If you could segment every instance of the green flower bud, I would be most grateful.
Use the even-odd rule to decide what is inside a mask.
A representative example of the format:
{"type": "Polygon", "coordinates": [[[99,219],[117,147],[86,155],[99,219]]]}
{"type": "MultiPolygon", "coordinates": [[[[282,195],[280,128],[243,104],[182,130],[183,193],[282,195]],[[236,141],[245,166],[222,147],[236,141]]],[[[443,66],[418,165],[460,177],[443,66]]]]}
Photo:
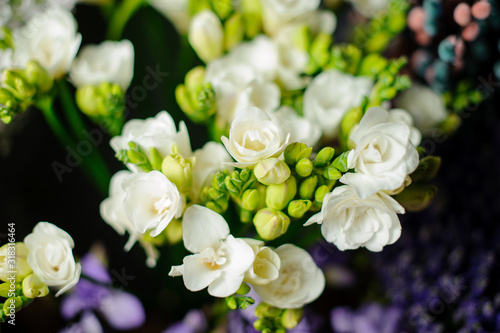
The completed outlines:
{"type": "Polygon", "coordinates": [[[455,132],[460,125],[461,123],[461,118],[458,114],[454,113],[450,113],[446,118],[440,125],[440,128],[447,134],[451,134],[455,132]]]}
{"type": "Polygon", "coordinates": [[[332,166],[328,166],[330,167],[325,168],[323,172],[323,175],[326,179],[331,180],[337,180],[341,178],[342,177],[342,173],[339,170],[332,166]]]}
{"type": "Polygon", "coordinates": [[[177,103],[182,110],[184,112],[189,115],[190,114],[196,111],[196,107],[193,103],[193,101],[191,97],[191,95],[185,85],[181,84],[180,84],[176,87],[175,94],[175,95],[177,103]]]}
{"type": "Polygon", "coordinates": [[[322,203],[325,195],[330,192],[328,186],[326,185],[325,185],[318,187],[318,188],[315,193],[315,201],[322,203]]]}
{"type": "Polygon", "coordinates": [[[291,176],[287,181],[281,184],[277,184],[269,185],[266,190],[266,204],[269,208],[277,210],[281,210],[285,208],[288,204],[295,196],[297,192],[297,186],[295,177],[291,176]]]}
{"type": "Polygon", "coordinates": [[[296,28],[293,37],[293,45],[300,50],[306,52],[308,52],[311,44],[311,40],[309,27],[305,24],[303,24],[296,28]]]}
{"type": "Polygon", "coordinates": [[[188,91],[199,91],[204,84],[205,82],[205,67],[201,66],[197,66],[189,71],[186,75],[185,78],[185,87],[186,87],[188,91]]]}
{"type": "Polygon", "coordinates": [[[292,200],[288,206],[288,213],[291,217],[296,218],[300,218],[311,208],[312,204],[313,203],[309,200],[292,200]]]}
{"type": "Polygon", "coordinates": [[[377,74],[383,71],[388,65],[388,61],[377,53],[372,53],[363,58],[362,63],[361,61],[360,68],[358,74],[360,75],[373,77],[377,74]]]}
{"type": "Polygon", "coordinates": [[[36,87],[29,83],[23,72],[19,70],[4,70],[2,73],[2,83],[5,87],[11,91],[14,96],[20,100],[27,100],[32,98],[36,93],[36,87]]]}
{"type": "Polygon", "coordinates": [[[284,182],[289,178],[291,173],[290,169],[286,163],[276,158],[267,158],[256,165],[254,169],[254,173],[258,181],[266,185],[276,184],[280,184],[284,182]]]}
{"type": "Polygon", "coordinates": [[[28,82],[32,84],[38,88],[38,93],[45,93],[51,90],[53,86],[54,80],[42,66],[37,62],[31,59],[27,64],[25,71],[28,82]]]}
{"type": "Polygon", "coordinates": [[[292,329],[296,327],[301,320],[303,316],[303,310],[304,309],[301,308],[297,309],[285,309],[281,317],[281,322],[283,326],[287,329],[292,329]]]}
{"type": "Polygon", "coordinates": [[[316,187],[318,183],[318,177],[316,176],[311,176],[302,181],[299,188],[299,194],[302,199],[310,199],[313,195],[316,189],[316,187]]]}
{"type": "Polygon", "coordinates": [[[12,245],[12,243],[7,243],[0,247],[0,280],[7,282],[11,282],[7,279],[9,279],[13,273],[11,272],[15,272],[15,282],[19,283],[27,276],[32,273],[32,270],[28,263],[27,258],[29,251],[25,244],[22,242],[17,242],[12,245]]]}
{"type": "Polygon", "coordinates": [[[417,168],[410,176],[413,182],[428,182],[435,177],[440,167],[441,163],[441,158],[432,155],[421,159],[417,168]]]}
{"type": "Polygon", "coordinates": [[[13,117],[18,111],[18,103],[14,96],[10,91],[5,88],[0,88],[0,120],[7,124],[10,123],[13,117]]]}
{"type": "Polygon", "coordinates": [[[246,295],[251,289],[249,285],[245,283],[242,283],[240,287],[236,292],[237,295],[246,295]]]}
{"type": "Polygon", "coordinates": [[[268,304],[264,302],[261,302],[255,309],[255,315],[259,318],[263,318],[276,317],[281,315],[283,311],[283,309],[278,308],[274,306],[268,304]]]}
{"type": "Polygon", "coordinates": [[[347,137],[350,133],[351,129],[360,122],[361,118],[363,117],[363,113],[360,107],[356,107],[348,111],[344,116],[344,117],[341,122],[341,131],[343,135],[347,138],[347,137]]]}
{"type": "Polygon", "coordinates": [[[88,85],[77,88],[75,98],[76,96],[76,102],[80,110],[85,114],[91,117],[95,117],[105,112],[106,107],[105,102],[100,95],[97,87],[88,85]]]}
{"type": "Polygon", "coordinates": [[[21,289],[20,284],[17,283],[16,282],[14,291],[11,289],[11,284],[10,282],[7,282],[0,284],[0,297],[7,298],[9,298],[9,295],[10,293],[12,297],[12,292],[14,292],[14,296],[15,295],[19,295],[21,293],[21,289]]]}
{"type": "Polygon", "coordinates": [[[295,165],[300,159],[305,158],[309,158],[310,155],[312,151],[312,147],[306,147],[308,146],[302,143],[296,142],[287,146],[287,147],[284,152],[285,161],[290,165],[295,165]]]}
{"type": "Polygon", "coordinates": [[[341,172],[347,172],[348,168],[347,167],[347,159],[349,152],[344,152],[336,158],[335,159],[330,166],[333,167],[334,167],[340,171],[341,172]]]}
{"type": "Polygon", "coordinates": [[[252,38],[259,34],[261,30],[261,20],[262,22],[261,14],[261,10],[262,12],[260,1],[250,0],[243,0],[240,2],[240,6],[243,17],[243,21],[245,25],[245,32],[248,37],[252,38]]]}
{"type": "Polygon", "coordinates": [[[22,302],[23,304],[21,297],[17,296],[19,297],[11,297],[6,300],[3,306],[3,310],[4,312],[7,316],[11,314],[13,314],[22,308],[22,302]]]}
{"type": "Polygon", "coordinates": [[[260,237],[266,240],[272,240],[284,234],[287,230],[290,223],[290,219],[287,215],[282,212],[267,208],[262,208],[264,209],[259,210],[255,216],[253,222],[260,237]]]}
{"type": "Polygon", "coordinates": [[[48,286],[44,284],[38,276],[34,274],[31,274],[24,279],[22,283],[22,288],[24,296],[30,298],[43,297],[47,295],[49,291],[48,286]]]}
{"type": "Polygon", "coordinates": [[[163,158],[159,152],[155,147],[150,147],[149,150],[149,159],[153,170],[161,170],[162,165],[163,161],[163,158]]]}
{"type": "Polygon", "coordinates": [[[335,151],[335,149],[330,147],[325,147],[319,151],[313,163],[315,167],[323,167],[329,164],[334,155],[335,151]]]}
{"type": "Polygon", "coordinates": [[[261,198],[260,197],[259,191],[256,189],[249,189],[245,191],[244,192],[241,199],[241,206],[242,208],[247,210],[252,211],[256,209],[259,203],[261,198]]]}
{"type": "Polygon", "coordinates": [[[175,184],[180,192],[188,192],[191,186],[192,182],[192,165],[179,154],[172,154],[165,157],[163,161],[161,169],[163,174],[171,181],[175,184]]]}
{"type": "Polygon", "coordinates": [[[236,310],[238,307],[238,303],[235,297],[233,296],[228,296],[230,297],[226,297],[226,303],[228,307],[232,310],[236,310]]]}
{"type": "Polygon", "coordinates": [[[224,24],[224,46],[225,50],[231,50],[234,46],[238,44],[243,40],[244,36],[244,25],[242,15],[238,13],[234,13],[224,24]]]}
{"type": "Polygon", "coordinates": [[[436,186],[428,184],[424,184],[414,183],[408,187],[402,192],[394,197],[407,211],[412,212],[416,212],[420,211],[424,209],[429,205],[436,194],[438,190],[436,186]]]}
{"type": "Polygon", "coordinates": [[[316,36],[311,45],[310,53],[312,58],[316,64],[320,67],[322,67],[326,65],[330,57],[330,47],[332,43],[332,38],[329,34],[325,33],[321,33],[316,36]]]}
{"type": "Polygon", "coordinates": [[[298,175],[302,177],[308,177],[311,173],[313,169],[313,164],[311,160],[308,159],[310,158],[303,158],[299,160],[295,168],[298,175]]]}

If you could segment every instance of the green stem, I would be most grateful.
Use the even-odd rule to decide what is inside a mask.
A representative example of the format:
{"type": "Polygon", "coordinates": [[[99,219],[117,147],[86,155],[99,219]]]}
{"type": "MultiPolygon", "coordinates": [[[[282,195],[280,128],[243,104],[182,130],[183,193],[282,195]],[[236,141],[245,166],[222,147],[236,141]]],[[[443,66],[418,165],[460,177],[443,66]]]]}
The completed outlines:
{"type": "Polygon", "coordinates": [[[145,0],[124,0],[118,7],[114,12],[112,16],[109,23],[107,35],[108,39],[113,40],[118,40],[122,37],[123,30],[129,20],[134,14],[138,9],[147,3],[145,0]]]}
{"type": "MultiPolygon", "coordinates": [[[[74,152],[78,145],[60,122],[57,116],[53,107],[53,100],[50,98],[45,98],[40,100],[36,104],[36,106],[42,113],[52,131],[60,142],[66,147],[71,148],[74,152]]],[[[104,196],[107,192],[107,183],[105,187],[102,187],[102,183],[98,181],[95,177],[96,174],[99,174],[99,170],[97,170],[94,164],[85,159],[82,159],[82,169],[85,175],[94,182],[97,187],[101,192],[104,196]]]]}
{"type": "MultiPolygon", "coordinates": [[[[86,127],[78,109],[76,107],[66,81],[64,80],[56,81],[63,108],[68,120],[74,136],[79,142],[89,142],[89,138],[84,134],[87,133],[86,127]]],[[[99,189],[105,193],[107,193],[108,184],[111,177],[109,171],[97,146],[94,146],[90,153],[85,157],[89,159],[89,163],[97,171],[93,176],[99,185],[99,189]]]]}

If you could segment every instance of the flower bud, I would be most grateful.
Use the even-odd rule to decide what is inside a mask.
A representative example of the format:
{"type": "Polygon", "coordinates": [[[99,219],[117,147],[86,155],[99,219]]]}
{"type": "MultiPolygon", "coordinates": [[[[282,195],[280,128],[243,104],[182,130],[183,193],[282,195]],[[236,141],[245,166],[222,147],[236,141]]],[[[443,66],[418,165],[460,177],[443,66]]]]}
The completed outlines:
{"type": "Polygon", "coordinates": [[[290,223],[290,219],[287,215],[282,212],[267,208],[262,208],[264,209],[259,210],[255,216],[253,222],[260,237],[266,240],[272,240],[284,234],[287,230],[290,223]]]}
{"type": "Polygon", "coordinates": [[[303,310],[304,309],[301,308],[297,309],[287,309],[282,313],[281,320],[282,325],[287,329],[292,329],[296,327],[301,320],[303,316],[303,310]]]}
{"type": "Polygon", "coordinates": [[[266,204],[269,208],[277,210],[281,210],[285,208],[288,204],[295,196],[297,192],[297,186],[295,177],[291,176],[287,181],[281,184],[277,184],[269,185],[266,190],[266,204]]]}
{"type": "Polygon", "coordinates": [[[167,239],[169,244],[175,244],[179,243],[182,239],[183,232],[182,227],[182,221],[181,221],[177,219],[172,219],[165,230],[167,239]]]}
{"type": "Polygon", "coordinates": [[[5,87],[11,91],[14,96],[20,100],[26,100],[32,98],[36,94],[36,90],[35,86],[29,83],[23,72],[16,70],[4,70],[2,73],[2,83],[5,87]]]}
{"type": "Polygon", "coordinates": [[[190,163],[186,160],[179,154],[172,154],[165,157],[162,164],[162,172],[169,180],[175,184],[180,192],[186,192],[190,189],[192,182],[192,168],[190,163]]]}
{"type": "Polygon", "coordinates": [[[19,284],[15,284],[15,289],[13,290],[10,288],[12,287],[11,282],[0,283],[0,297],[7,298],[9,297],[9,293],[15,292],[14,293],[15,295],[19,295],[21,291],[21,288],[19,284]]]}
{"type": "Polygon", "coordinates": [[[24,296],[30,298],[43,297],[47,295],[49,291],[48,286],[44,284],[38,276],[34,274],[31,274],[24,279],[22,283],[22,288],[24,296]]]}
{"type": "Polygon", "coordinates": [[[315,193],[315,201],[322,203],[325,195],[330,192],[328,186],[324,185],[319,187],[318,188],[315,193]]]}
{"type": "Polygon", "coordinates": [[[245,33],[248,38],[252,38],[261,32],[261,23],[262,19],[261,14],[262,10],[261,5],[259,1],[251,0],[242,0],[240,3],[240,7],[242,14],[244,18],[243,21],[245,25],[245,33]]]}
{"type": "Polygon", "coordinates": [[[205,82],[205,67],[201,66],[197,66],[189,71],[186,75],[185,78],[185,85],[188,90],[193,92],[201,89],[205,82]]]}
{"type": "Polygon", "coordinates": [[[210,10],[203,10],[195,15],[191,20],[188,37],[191,45],[201,60],[207,63],[221,56],[223,52],[223,40],[224,34],[222,25],[218,17],[210,10]]]}
{"type": "Polygon", "coordinates": [[[325,168],[323,172],[323,175],[326,179],[331,180],[337,180],[341,178],[342,177],[342,173],[339,170],[332,166],[328,166],[330,167],[325,168]]]}
{"type": "Polygon", "coordinates": [[[242,15],[238,13],[234,13],[229,19],[227,19],[224,25],[224,46],[225,50],[230,50],[242,41],[244,36],[244,25],[242,15]]]}
{"type": "Polygon", "coordinates": [[[314,61],[319,67],[323,67],[327,63],[330,58],[330,52],[332,41],[332,37],[327,33],[322,33],[318,34],[311,44],[311,49],[310,51],[311,57],[314,61]]]}
{"type": "Polygon", "coordinates": [[[256,209],[260,201],[260,195],[258,190],[256,189],[249,189],[245,191],[244,192],[241,199],[241,206],[242,208],[247,210],[252,211],[256,209]]]}
{"type": "Polygon", "coordinates": [[[15,281],[20,282],[27,276],[32,273],[32,270],[28,263],[27,258],[29,251],[25,244],[22,242],[18,242],[13,244],[11,243],[4,244],[0,249],[0,280],[4,281],[8,281],[12,274],[14,274],[10,272],[15,272],[15,281]]]}
{"type": "Polygon", "coordinates": [[[307,178],[301,182],[299,190],[299,194],[302,199],[310,199],[313,195],[316,189],[316,187],[318,183],[318,178],[316,175],[307,178]]]}
{"type": "Polygon", "coordinates": [[[11,121],[13,116],[17,113],[18,109],[18,103],[14,96],[10,91],[5,88],[0,88],[0,120],[7,124],[11,121]]]}
{"type": "Polygon", "coordinates": [[[16,312],[22,308],[22,302],[23,304],[21,297],[17,296],[18,297],[11,297],[7,299],[3,305],[3,310],[6,315],[8,315],[12,314],[16,312]]]}
{"type": "Polygon", "coordinates": [[[259,318],[263,318],[267,317],[267,318],[271,317],[276,317],[281,315],[283,311],[283,309],[278,308],[274,306],[268,304],[264,302],[261,302],[255,309],[255,315],[259,318]]]}
{"type": "Polygon", "coordinates": [[[85,114],[91,117],[95,117],[101,114],[105,113],[106,109],[105,101],[102,97],[97,87],[88,85],[77,88],[75,96],[76,102],[80,110],[85,114]]]}
{"type": "Polygon", "coordinates": [[[358,124],[363,116],[363,113],[360,107],[355,107],[347,112],[341,122],[341,133],[347,137],[350,134],[351,130],[354,126],[358,124]]]}
{"type": "Polygon", "coordinates": [[[291,217],[296,218],[300,218],[311,208],[312,204],[313,203],[309,200],[292,200],[288,206],[288,213],[291,217]]]}
{"type": "Polygon", "coordinates": [[[286,163],[293,165],[297,163],[300,159],[305,158],[309,158],[310,155],[312,151],[312,147],[306,147],[308,146],[302,143],[296,142],[289,145],[288,145],[284,152],[284,155],[286,163]]]}
{"type": "Polygon", "coordinates": [[[310,158],[303,158],[299,160],[295,168],[298,175],[302,177],[306,177],[310,175],[313,169],[313,164],[311,160],[308,159],[310,158]]]}
{"type": "Polygon", "coordinates": [[[254,173],[258,181],[266,185],[276,184],[280,184],[284,182],[289,178],[291,173],[290,169],[286,163],[275,158],[267,158],[256,165],[254,169],[254,173]]]}
{"type": "Polygon", "coordinates": [[[38,88],[39,93],[45,93],[49,91],[53,86],[54,81],[52,77],[48,73],[39,63],[31,59],[27,64],[25,69],[26,75],[28,82],[34,85],[38,88]]]}
{"type": "Polygon", "coordinates": [[[394,197],[407,211],[413,212],[417,212],[422,210],[426,208],[431,202],[434,197],[437,193],[437,187],[433,185],[427,184],[423,184],[415,183],[408,187],[402,192],[394,197]]]}
{"type": "Polygon", "coordinates": [[[335,151],[335,149],[330,147],[325,147],[319,151],[314,161],[314,166],[317,167],[323,167],[329,164],[334,155],[335,151]]]}

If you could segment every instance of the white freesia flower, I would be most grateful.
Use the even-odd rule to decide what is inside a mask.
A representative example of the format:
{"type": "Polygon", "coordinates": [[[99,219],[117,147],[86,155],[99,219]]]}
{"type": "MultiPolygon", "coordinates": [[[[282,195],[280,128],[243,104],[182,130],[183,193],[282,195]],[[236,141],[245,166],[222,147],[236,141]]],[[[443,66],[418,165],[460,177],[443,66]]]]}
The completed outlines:
{"type": "Polygon", "coordinates": [[[103,220],[111,226],[119,235],[124,235],[126,231],[129,235],[129,239],[123,249],[128,252],[137,241],[141,244],[145,251],[147,256],[147,260],[146,262],[149,267],[154,267],[159,256],[158,250],[150,243],[145,242],[143,239],[144,235],[139,232],[139,231],[129,218],[125,212],[124,205],[125,198],[127,193],[123,190],[122,185],[123,181],[132,173],[127,170],[121,170],[113,175],[110,182],[109,197],[102,201],[100,205],[100,213],[103,220]]]}
{"type": "Polygon", "coordinates": [[[265,112],[255,107],[249,107],[239,111],[231,126],[229,133],[229,138],[225,137],[220,138],[228,151],[238,163],[234,165],[242,168],[247,167],[252,167],[260,161],[270,157],[277,157],[282,153],[289,141],[290,134],[286,130],[282,124],[265,112]]]}
{"type": "Polygon", "coordinates": [[[44,12],[37,13],[29,20],[25,26],[20,29],[14,31],[13,38],[15,49],[15,58],[18,66],[24,68],[30,59],[35,60],[47,70],[49,74],[56,78],[60,78],[67,73],[77,52],[81,42],[81,35],[77,33],[77,23],[71,12],[61,7],[52,7],[44,12]]]}
{"type": "Polygon", "coordinates": [[[211,184],[211,177],[219,170],[228,169],[232,170],[232,167],[228,166],[227,163],[232,162],[232,158],[222,144],[211,141],[208,141],[202,148],[195,151],[193,155],[195,159],[195,163],[192,172],[193,178],[190,193],[191,200],[196,202],[204,185],[207,186],[211,184]]]}
{"type": "Polygon", "coordinates": [[[210,10],[203,10],[195,15],[191,20],[189,30],[188,38],[191,45],[201,60],[207,63],[221,56],[223,52],[223,42],[224,34],[222,25],[218,17],[210,10]]]}
{"type": "Polygon", "coordinates": [[[162,173],[156,170],[146,173],[132,173],[123,180],[122,187],[126,194],[123,202],[125,214],[135,226],[138,231],[143,234],[151,230],[150,235],[154,237],[160,234],[168,225],[173,218],[179,218],[182,214],[184,206],[184,201],[175,185],[162,173]]]}
{"type": "Polygon", "coordinates": [[[361,104],[363,96],[369,95],[373,83],[371,79],[367,77],[355,77],[349,74],[346,74],[334,69],[323,72],[316,76],[306,90],[304,94],[304,116],[320,126],[325,137],[332,138],[338,134],[340,122],[348,110],[361,104]]]}
{"type": "Polygon", "coordinates": [[[415,122],[416,127],[421,131],[424,136],[431,135],[433,129],[446,119],[447,113],[443,97],[428,87],[415,83],[414,83],[410,89],[403,92],[396,100],[396,106],[407,110],[412,116],[415,122]]]}
{"type": "Polygon", "coordinates": [[[75,263],[72,251],[74,244],[72,237],[66,232],[52,224],[47,222],[39,222],[34,228],[32,233],[25,237],[24,242],[29,250],[28,258],[28,262],[33,271],[41,280],[45,285],[59,288],[56,297],[68,290],[77,284],[81,271],[81,267],[80,263],[75,263]]]}
{"type": "Polygon", "coordinates": [[[189,0],[150,0],[151,5],[170,20],[178,31],[182,34],[187,34],[189,27],[190,16],[189,11],[189,0]]]}
{"type": "Polygon", "coordinates": [[[75,86],[79,87],[87,85],[96,85],[103,82],[117,83],[124,92],[129,86],[133,77],[134,63],[134,49],[132,43],[126,39],[118,42],[110,41],[105,41],[98,45],[88,45],[83,48],[73,62],[70,73],[70,77],[75,86]]]}
{"type": "Polygon", "coordinates": [[[272,35],[278,31],[284,25],[300,17],[317,9],[320,3],[320,0],[262,0],[263,14],[262,13],[264,28],[267,33],[272,35]]]}
{"type": "MultiPolygon", "coordinates": [[[[163,157],[172,153],[172,145],[177,145],[180,154],[185,158],[189,158],[192,154],[189,137],[186,125],[181,121],[179,127],[179,131],[177,131],[172,117],[165,111],[158,113],[155,117],[144,119],[133,119],[127,122],[124,127],[120,136],[113,137],[110,141],[110,146],[118,153],[121,149],[129,150],[129,142],[134,142],[139,145],[142,150],[149,155],[149,147],[155,147],[163,157]]],[[[138,168],[132,164],[126,165],[133,171],[138,171],[138,168]]]]}
{"type": "Polygon", "coordinates": [[[383,10],[387,10],[389,7],[389,0],[351,0],[356,10],[366,17],[371,17],[383,10]]]}
{"type": "Polygon", "coordinates": [[[247,271],[244,280],[249,283],[256,285],[263,285],[275,280],[279,277],[279,270],[281,266],[281,260],[275,251],[268,247],[264,246],[265,242],[249,238],[242,238],[246,243],[250,245],[255,255],[255,259],[253,263],[247,271]]]}
{"type": "Polygon", "coordinates": [[[187,290],[198,291],[207,287],[210,295],[217,297],[226,297],[236,292],[243,281],[245,273],[250,267],[254,261],[255,256],[253,250],[244,240],[236,238],[229,234],[229,226],[222,216],[203,206],[193,205],[186,210],[183,220],[183,238],[186,249],[195,254],[186,256],[183,260],[183,264],[179,266],[173,266],[169,274],[171,276],[182,276],[187,290]]]}
{"type": "Polygon", "coordinates": [[[391,191],[401,187],[405,180],[406,176],[417,168],[419,161],[418,152],[410,140],[410,129],[406,124],[389,122],[389,112],[379,107],[373,107],[367,110],[358,127],[350,136],[350,140],[355,144],[355,148],[349,152],[347,160],[347,167],[356,171],[355,173],[346,173],[339,179],[342,183],[351,185],[358,196],[364,199],[381,190],[391,191]]]}
{"type": "Polygon", "coordinates": [[[317,143],[320,138],[321,134],[321,130],[319,126],[308,119],[300,116],[289,106],[283,106],[272,114],[283,124],[286,132],[290,133],[290,142],[300,142],[312,147],[317,143]]]}
{"type": "Polygon", "coordinates": [[[420,144],[422,137],[420,132],[414,125],[413,119],[411,115],[405,110],[401,109],[391,109],[389,112],[389,117],[388,122],[404,124],[410,128],[410,140],[412,144],[416,147],[420,144]]]}
{"type": "Polygon", "coordinates": [[[321,269],[317,267],[312,258],[306,251],[292,244],[284,244],[275,250],[281,260],[281,264],[278,278],[266,285],[254,285],[254,290],[262,299],[262,301],[279,308],[299,308],[313,301],[320,296],[324,289],[325,285],[325,277],[321,269]]]}
{"type": "Polygon", "coordinates": [[[385,245],[393,244],[401,236],[401,226],[397,214],[404,214],[404,208],[390,196],[382,192],[374,194],[365,199],[361,199],[350,186],[338,186],[331,192],[325,195],[321,211],[313,216],[306,222],[305,226],[315,223],[321,224],[321,231],[326,240],[334,244],[341,250],[356,249],[360,247],[366,247],[369,251],[380,252],[385,245]]]}

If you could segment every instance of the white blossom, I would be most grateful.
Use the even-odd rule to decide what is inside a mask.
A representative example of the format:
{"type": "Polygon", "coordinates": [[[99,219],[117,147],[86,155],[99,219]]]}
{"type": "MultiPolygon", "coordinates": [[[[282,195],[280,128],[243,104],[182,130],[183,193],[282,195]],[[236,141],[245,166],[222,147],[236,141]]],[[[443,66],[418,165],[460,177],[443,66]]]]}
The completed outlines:
{"type": "Polygon", "coordinates": [[[304,116],[320,126],[325,137],[332,138],[338,135],[340,123],[346,113],[352,108],[360,105],[362,101],[363,96],[368,96],[371,90],[373,82],[369,77],[355,77],[349,74],[343,73],[335,69],[324,71],[315,77],[304,93],[304,116]]]}
{"type": "Polygon", "coordinates": [[[360,247],[365,247],[371,251],[377,252],[382,250],[385,245],[393,244],[401,236],[401,226],[397,215],[405,212],[403,207],[391,197],[385,193],[381,192],[372,195],[365,199],[360,198],[350,186],[337,186],[333,191],[325,195],[321,211],[313,216],[306,222],[306,226],[315,223],[321,224],[321,231],[327,241],[334,244],[341,250],[356,249],[360,247]]]}
{"type": "Polygon", "coordinates": [[[275,251],[269,247],[264,246],[264,242],[250,238],[242,238],[246,243],[250,245],[255,255],[255,259],[253,263],[247,271],[244,280],[249,283],[256,285],[264,285],[276,280],[279,276],[279,271],[281,264],[281,260],[275,251]]]}
{"type": "Polygon", "coordinates": [[[272,114],[277,118],[284,128],[286,132],[290,133],[290,137],[289,142],[300,142],[312,147],[317,143],[321,135],[321,131],[320,127],[309,119],[299,116],[294,109],[288,106],[283,106],[272,114]]]}
{"type": "Polygon", "coordinates": [[[282,153],[289,141],[290,134],[286,132],[286,128],[275,118],[258,108],[254,107],[249,107],[239,111],[231,126],[229,133],[229,138],[223,136],[221,139],[226,148],[236,161],[235,166],[242,167],[252,167],[260,161],[270,157],[277,157],[282,153]]]}
{"type": "Polygon", "coordinates": [[[320,0],[262,0],[262,13],[264,28],[267,33],[271,35],[275,34],[279,29],[288,23],[298,19],[302,16],[316,10],[320,4],[320,0]]]}
{"type": "Polygon", "coordinates": [[[79,87],[87,85],[96,85],[103,82],[117,83],[124,92],[129,86],[133,77],[134,63],[134,49],[132,43],[126,39],[118,42],[109,41],[105,41],[98,45],[85,45],[73,62],[70,73],[70,77],[75,86],[79,87]]]}
{"type": "Polygon", "coordinates": [[[278,308],[299,308],[313,301],[320,296],[324,289],[325,285],[325,277],[322,271],[314,262],[311,256],[304,250],[292,244],[284,244],[275,250],[279,257],[281,262],[279,273],[279,277],[275,280],[265,285],[254,285],[254,290],[263,301],[278,308]]]}
{"type": "Polygon", "coordinates": [[[222,25],[218,17],[210,10],[203,10],[192,17],[190,22],[188,38],[191,45],[201,60],[207,63],[221,56],[223,52],[223,45],[224,33],[222,25]]]}
{"type": "Polygon", "coordinates": [[[186,210],[183,220],[183,239],[185,248],[194,254],[186,256],[183,260],[183,264],[179,266],[173,266],[169,274],[171,276],[183,276],[184,283],[187,289],[195,292],[208,287],[209,294],[216,297],[226,297],[236,292],[243,281],[245,273],[250,267],[254,261],[255,257],[253,250],[244,240],[236,238],[229,234],[229,226],[222,216],[203,206],[193,205],[186,210]]]}
{"type": "Polygon", "coordinates": [[[56,295],[58,296],[76,285],[79,279],[81,271],[81,267],[80,263],[75,263],[72,251],[74,244],[72,237],[66,232],[52,224],[47,222],[39,222],[34,228],[32,233],[26,236],[24,242],[29,250],[28,258],[28,262],[33,271],[41,280],[45,285],[60,288],[56,295]]]}
{"type": "Polygon", "coordinates": [[[81,35],[77,32],[77,23],[71,12],[61,7],[52,7],[43,12],[37,13],[29,20],[25,26],[14,31],[13,36],[13,40],[15,48],[15,57],[17,66],[24,68],[29,60],[35,60],[47,70],[49,74],[56,78],[60,78],[67,73],[77,52],[81,42],[81,35]]]}
{"type": "Polygon", "coordinates": [[[350,140],[354,143],[355,148],[349,152],[347,160],[347,167],[356,171],[344,174],[339,181],[352,186],[357,195],[364,199],[379,191],[384,190],[390,191],[399,188],[404,183],[406,176],[417,168],[419,161],[419,156],[417,151],[410,140],[411,132],[409,126],[403,123],[389,122],[390,115],[388,111],[379,107],[372,107],[366,112],[359,125],[350,136],[350,140]]]}

